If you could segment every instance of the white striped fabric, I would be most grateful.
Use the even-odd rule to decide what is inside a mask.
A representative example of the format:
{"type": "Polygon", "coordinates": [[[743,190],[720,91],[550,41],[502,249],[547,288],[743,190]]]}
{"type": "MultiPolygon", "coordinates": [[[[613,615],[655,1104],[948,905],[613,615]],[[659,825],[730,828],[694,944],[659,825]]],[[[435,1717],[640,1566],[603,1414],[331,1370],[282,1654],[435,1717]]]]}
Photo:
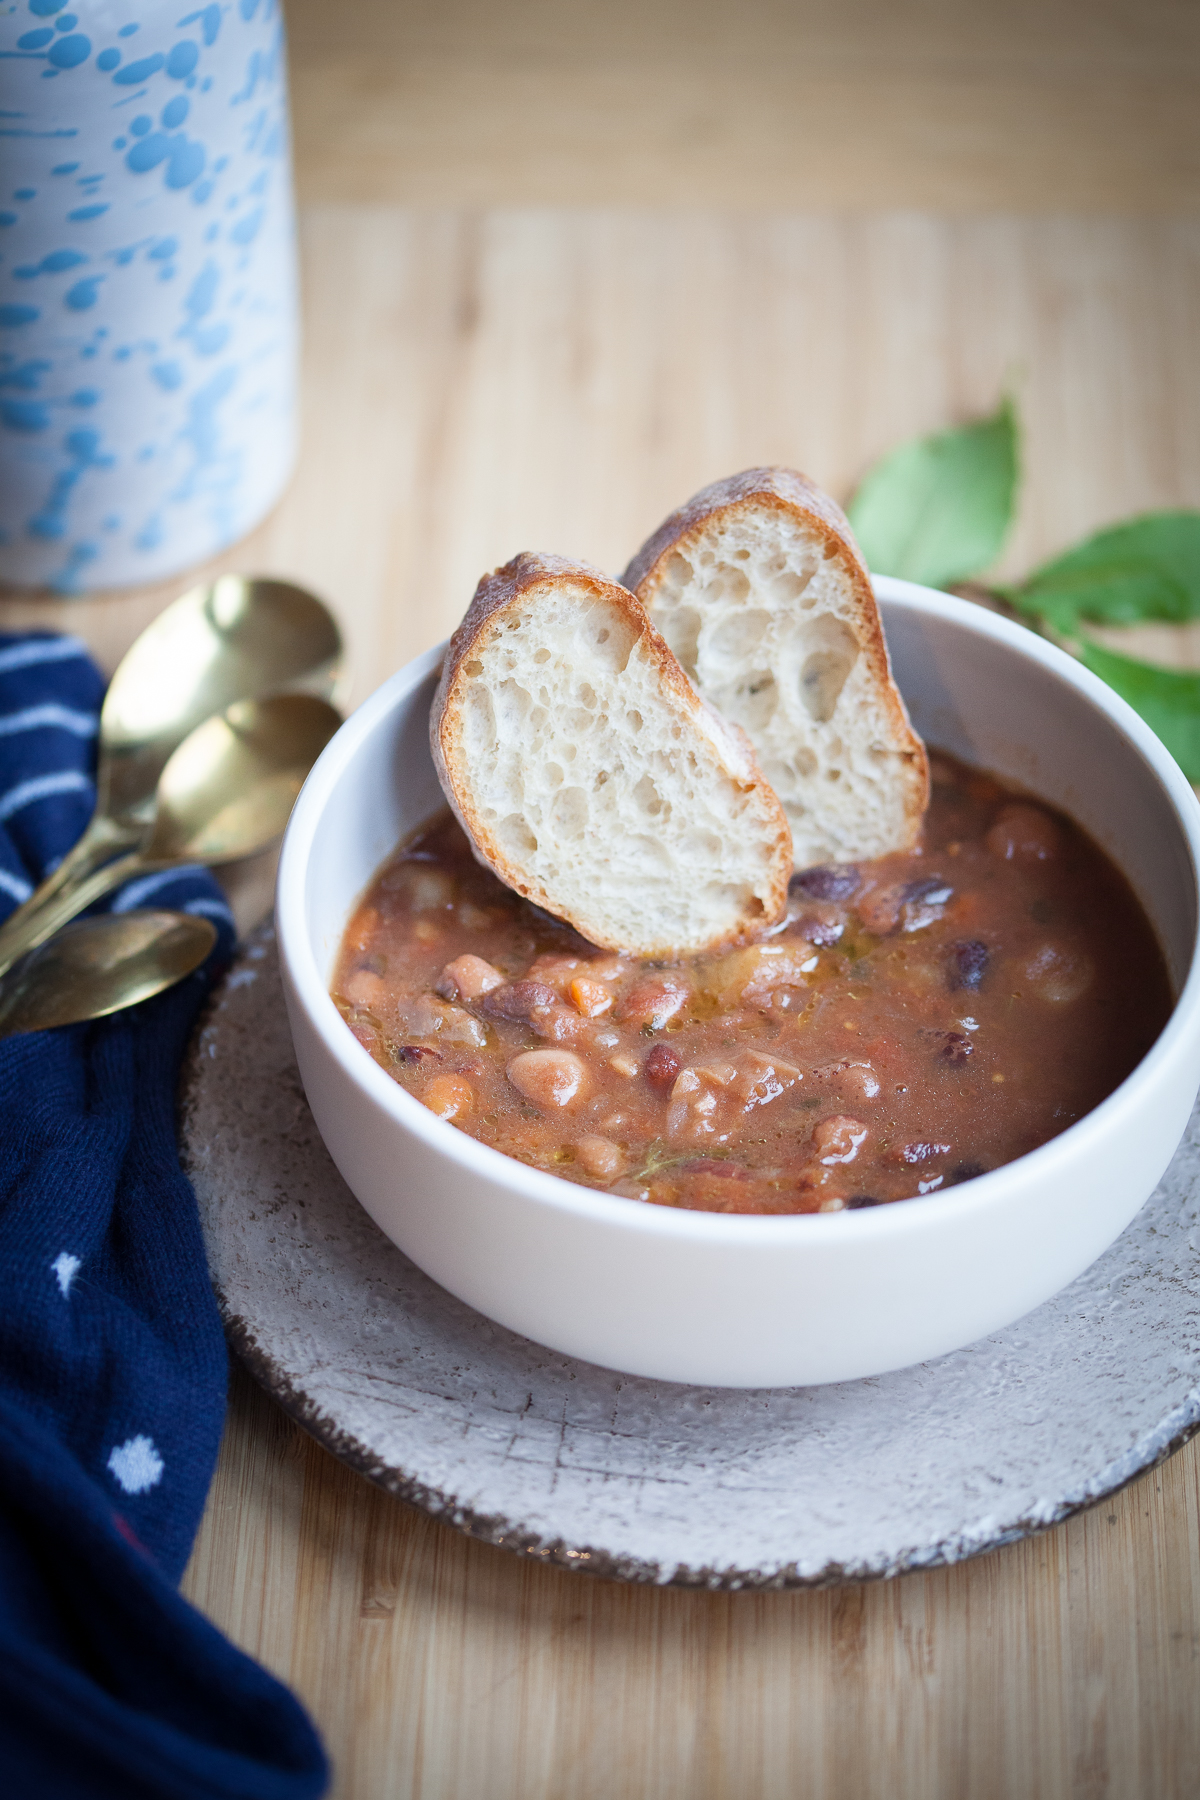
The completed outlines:
{"type": "Polygon", "coordinates": [[[199,899],[185,904],[182,910],[189,914],[208,917],[226,923],[236,931],[236,923],[230,907],[224,902],[214,899],[199,899]]]}
{"type": "Polygon", "coordinates": [[[57,703],[49,702],[6,714],[0,714],[0,736],[7,736],[38,728],[57,728],[66,730],[81,738],[90,739],[96,734],[98,727],[98,714],[65,707],[57,703]]]}
{"type": "Polygon", "coordinates": [[[6,821],[25,806],[34,802],[54,795],[72,792],[93,792],[93,783],[89,777],[78,771],[67,770],[31,778],[19,784],[0,797],[0,822],[6,821]]]}
{"type": "Polygon", "coordinates": [[[33,890],[31,883],[23,878],[0,869],[0,891],[9,895],[20,904],[29,898],[33,890]]]}
{"type": "Polygon", "coordinates": [[[185,865],[181,867],[158,872],[132,881],[126,885],[112,905],[111,912],[125,912],[142,906],[148,898],[181,879],[192,879],[206,872],[197,865],[185,865]]]}
{"type": "Polygon", "coordinates": [[[10,646],[0,651],[0,674],[42,663],[62,661],[88,654],[84,643],[76,637],[68,636],[34,640],[10,646]]]}

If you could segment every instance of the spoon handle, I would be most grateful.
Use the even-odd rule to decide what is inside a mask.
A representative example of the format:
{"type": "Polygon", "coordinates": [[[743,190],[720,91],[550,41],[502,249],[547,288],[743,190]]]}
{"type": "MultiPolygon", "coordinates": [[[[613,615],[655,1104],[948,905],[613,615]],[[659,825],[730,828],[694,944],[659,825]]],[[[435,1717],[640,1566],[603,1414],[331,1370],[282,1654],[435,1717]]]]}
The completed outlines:
{"type": "Polygon", "coordinates": [[[0,932],[0,979],[21,958],[44,943],[63,926],[97,900],[121,885],[133,875],[170,866],[162,861],[150,861],[135,850],[117,858],[53,897],[18,924],[18,915],[11,917],[0,932]]]}
{"type": "Polygon", "coordinates": [[[122,826],[105,813],[94,814],[85,832],[54,870],[37,888],[0,926],[0,956],[5,954],[9,940],[61,893],[78,885],[118,852],[132,848],[146,836],[147,826],[134,831],[122,826]]]}

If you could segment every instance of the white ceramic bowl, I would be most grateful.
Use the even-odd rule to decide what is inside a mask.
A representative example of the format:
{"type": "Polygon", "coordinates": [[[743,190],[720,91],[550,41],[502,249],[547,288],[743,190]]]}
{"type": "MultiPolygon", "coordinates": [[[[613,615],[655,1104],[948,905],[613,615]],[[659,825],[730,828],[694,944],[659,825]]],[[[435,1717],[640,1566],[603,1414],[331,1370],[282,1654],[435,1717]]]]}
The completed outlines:
{"type": "Polygon", "coordinates": [[[319,1129],[346,1182],[385,1233],[435,1280],[484,1313],[550,1348],[641,1376],[712,1385],[789,1386],[870,1376],[953,1350],[1024,1315],[1083,1271],[1120,1233],[1155,1187],[1183,1132],[1200,1079],[1200,962],[1197,957],[1200,807],[1177,766],[1134,712],[1079,664],[1027,631],[979,608],[905,582],[876,581],[896,675],[918,729],[929,742],[1024,786],[1074,816],[1123,868],[1155,926],[1178,998],[1165,1032],[1131,1076],[1093,1112],[1029,1155],[948,1191],[879,1208],[820,1216],[728,1216],[661,1208],[592,1191],[508,1159],[428,1112],[373,1061],[341,1021],[326,988],[345,923],[356,899],[396,842],[443,803],[428,752],[427,713],[441,654],[435,650],[399,671],[353,715],[325,750],[296,805],[285,840],[278,879],[277,926],[290,1020],[302,1079],[319,1129]]]}

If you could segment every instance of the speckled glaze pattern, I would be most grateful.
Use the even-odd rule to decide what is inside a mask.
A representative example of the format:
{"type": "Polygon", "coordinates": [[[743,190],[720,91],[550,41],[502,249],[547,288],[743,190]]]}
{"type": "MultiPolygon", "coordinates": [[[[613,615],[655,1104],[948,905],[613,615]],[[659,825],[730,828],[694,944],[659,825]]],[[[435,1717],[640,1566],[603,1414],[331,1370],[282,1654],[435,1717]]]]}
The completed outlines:
{"type": "Polygon", "coordinates": [[[0,582],[70,592],[162,579],[218,551],[250,529],[277,499],[294,461],[297,336],[296,264],[281,0],[222,0],[196,7],[149,0],[0,0],[0,582]]]}
{"type": "Polygon", "coordinates": [[[379,1232],[337,1173],[314,1127],[295,1065],[269,928],[253,937],[202,1021],[184,1073],[182,1127],[184,1162],[196,1188],[216,1286],[232,1343],[266,1387],[329,1449],[385,1488],[480,1538],[537,1558],[622,1579],[718,1588],[779,1587],[887,1576],[976,1554],[1058,1521],[1159,1461],[1200,1426],[1200,1107],[1159,1188],[1123,1236],[1082,1278],[1026,1319],[957,1353],[883,1378],[796,1390],[701,1389],[630,1378],[541,1349],[484,1318],[436,1286],[379,1232]]]}

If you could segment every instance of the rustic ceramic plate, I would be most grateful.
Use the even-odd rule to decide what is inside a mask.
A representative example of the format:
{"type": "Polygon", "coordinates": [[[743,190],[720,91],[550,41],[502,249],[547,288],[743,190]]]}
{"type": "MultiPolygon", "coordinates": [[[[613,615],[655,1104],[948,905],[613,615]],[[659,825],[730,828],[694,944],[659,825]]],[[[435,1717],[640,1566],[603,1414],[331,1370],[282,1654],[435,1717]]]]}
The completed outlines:
{"type": "Polygon", "coordinates": [[[547,1351],[491,1322],[439,1288],[381,1234],[341,1180],[316,1132],[295,1067],[270,930],[261,930],[227,977],[193,1044],[183,1080],[182,1148],[198,1197],[218,1298],[234,1348],[285,1408],[335,1454],[387,1489],[477,1537],[548,1561],[632,1580],[726,1588],[786,1586],[879,1576],[961,1559],[1061,1520],[1160,1460],[1200,1427],[1200,1108],[1158,1190],[1110,1252],[1065,1291],[1018,1324],[937,1361],[872,1380],[796,1390],[697,1389],[624,1376],[547,1351]]]}

